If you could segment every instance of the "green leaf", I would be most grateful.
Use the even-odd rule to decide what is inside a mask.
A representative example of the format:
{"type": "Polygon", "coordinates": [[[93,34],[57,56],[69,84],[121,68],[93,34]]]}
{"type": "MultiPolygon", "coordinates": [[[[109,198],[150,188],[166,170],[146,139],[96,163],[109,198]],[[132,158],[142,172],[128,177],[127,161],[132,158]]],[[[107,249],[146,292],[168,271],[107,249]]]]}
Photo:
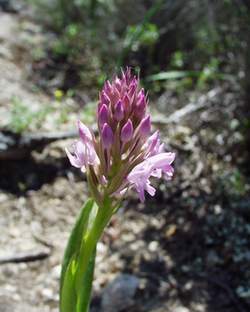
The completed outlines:
{"type": "Polygon", "coordinates": [[[95,263],[96,249],[96,247],[91,257],[86,271],[83,277],[83,280],[81,289],[80,293],[80,297],[78,301],[77,308],[77,312],[88,312],[90,303],[92,287],[92,283],[94,274],[95,263]]]}
{"type": "Polygon", "coordinates": [[[72,256],[72,257],[64,273],[63,285],[61,286],[60,305],[60,311],[63,312],[70,311],[75,312],[76,310],[77,298],[77,294],[75,288],[74,281],[75,283],[75,272],[76,260],[76,256],[72,256]]]}
{"type": "MultiPolygon", "coordinates": [[[[156,74],[148,76],[145,80],[149,82],[154,81],[158,81],[173,80],[180,79],[188,77],[194,77],[201,78],[205,73],[206,77],[208,74],[207,72],[203,70],[204,71],[172,71],[160,72],[156,74]]],[[[224,74],[222,73],[212,72],[213,77],[217,79],[226,80],[232,80],[232,76],[230,75],[224,74]]]]}
{"type": "Polygon", "coordinates": [[[96,205],[93,199],[89,199],[83,207],[75,225],[71,233],[65,252],[62,266],[60,288],[60,304],[61,312],[74,312],[76,308],[77,296],[74,283],[75,279],[75,274],[77,270],[78,262],[78,257],[80,250],[85,246],[82,246],[85,234],[89,227],[89,221],[93,218],[92,213],[93,209],[96,205]]]}
{"type": "Polygon", "coordinates": [[[113,213],[114,208],[111,204],[110,198],[106,197],[103,201],[100,208],[92,199],[85,204],[77,221],[73,229],[66,249],[62,269],[60,295],[60,312],[88,312],[89,308],[92,286],[92,282],[94,273],[95,257],[96,245],[105,227],[109,221],[113,213]]]}
{"type": "Polygon", "coordinates": [[[178,79],[188,77],[196,77],[200,75],[200,72],[192,71],[169,71],[167,72],[161,72],[157,74],[149,76],[148,76],[146,80],[149,81],[158,81],[163,80],[178,79]]]}
{"type": "Polygon", "coordinates": [[[95,204],[89,216],[89,220],[85,238],[83,240],[78,259],[78,264],[76,276],[75,280],[75,284],[77,295],[77,307],[76,312],[88,312],[91,294],[92,283],[94,271],[96,245],[102,234],[105,227],[109,221],[113,213],[113,208],[109,198],[105,197],[102,202],[101,208],[96,205],[95,204]]]}

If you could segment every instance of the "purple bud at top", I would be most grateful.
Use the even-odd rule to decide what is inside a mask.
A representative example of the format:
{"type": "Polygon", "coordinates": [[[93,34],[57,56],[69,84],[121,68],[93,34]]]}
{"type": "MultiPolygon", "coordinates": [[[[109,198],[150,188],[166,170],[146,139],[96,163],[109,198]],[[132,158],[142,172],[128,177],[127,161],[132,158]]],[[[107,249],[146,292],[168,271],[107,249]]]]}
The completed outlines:
{"type": "Polygon", "coordinates": [[[122,82],[125,83],[126,83],[126,71],[125,73],[123,69],[121,70],[122,82]]]}
{"type": "Polygon", "coordinates": [[[128,67],[127,67],[125,72],[124,75],[126,82],[129,83],[131,78],[131,69],[128,67]]]}
{"type": "Polygon", "coordinates": [[[139,127],[139,134],[144,137],[148,136],[150,134],[151,128],[151,122],[150,117],[148,114],[147,116],[143,118],[138,127],[139,127]]]}
{"type": "Polygon", "coordinates": [[[99,100],[97,111],[97,115],[98,115],[100,110],[102,106],[102,104],[99,100]]]}
{"type": "Polygon", "coordinates": [[[146,102],[146,99],[144,89],[141,89],[137,96],[137,101],[138,103],[143,101],[146,102]]]}
{"type": "Polygon", "coordinates": [[[141,94],[138,98],[138,102],[136,103],[135,110],[135,115],[140,118],[142,118],[144,116],[146,108],[147,103],[144,94],[141,94]]]}
{"type": "Polygon", "coordinates": [[[123,96],[124,109],[125,111],[129,111],[130,109],[130,102],[129,98],[127,94],[125,94],[124,98],[123,96]]]}
{"type": "Polygon", "coordinates": [[[114,137],[113,132],[110,126],[109,126],[106,122],[103,126],[101,134],[102,142],[103,142],[103,146],[105,149],[109,149],[113,143],[114,139],[114,137]]]}
{"type": "Polygon", "coordinates": [[[104,89],[103,89],[106,94],[109,95],[110,95],[110,94],[112,91],[112,86],[109,80],[107,80],[104,85],[104,89]]]}
{"type": "Polygon", "coordinates": [[[100,100],[102,104],[104,104],[109,105],[110,101],[109,97],[107,95],[104,91],[102,91],[100,96],[100,100]]]}
{"type": "Polygon", "coordinates": [[[131,97],[133,96],[135,92],[137,87],[137,83],[136,79],[133,79],[132,83],[130,85],[128,94],[130,98],[131,97]]]}
{"type": "Polygon", "coordinates": [[[120,98],[120,93],[116,87],[114,87],[113,90],[112,97],[112,101],[113,99],[114,103],[118,102],[120,98]]]}
{"type": "Polygon", "coordinates": [[[145,95],[144,88],[142,88],[138,94],[138,100],[140,97],[144,97],[145,95]]]}
{"type": "Polygon", "coordinates": [[[122,127],[121,134],[121,140],[122,142],[126,142],[130,141],[133,135],[133,125],[130,119],[128,119],[128,120],[124,126],[122,127]]]}
{"type": "Polygon", "coordinates": [[[115,107],[114,116],[117,121],[119,121],[123,119],[124,115],[124,109],[123,104],[121,100],[120,100],[116,103],[115,107]]]}
{"type": "Polygon", "coordinates": [[[117,76],[115,79],[115,85],[118,91],[122,90],[121,89],[121,81],[117,76]]]}
{"type": "Polygon", "coordinates": [[[98,122],[101,128],[105,123],[109,122],[108,121],[109,113],[107,105],[103,104],[100,108],[98,114],[98,122]]]}

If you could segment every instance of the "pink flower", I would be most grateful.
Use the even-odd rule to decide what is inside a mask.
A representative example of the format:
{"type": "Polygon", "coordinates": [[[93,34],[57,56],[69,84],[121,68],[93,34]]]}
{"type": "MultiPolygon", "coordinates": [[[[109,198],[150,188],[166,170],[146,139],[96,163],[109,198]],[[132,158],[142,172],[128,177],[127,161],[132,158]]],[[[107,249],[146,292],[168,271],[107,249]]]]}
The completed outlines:
{"type": "Polygon", "coordinates": [[[80,139],[72,145],[71,150],[65,149],[71,164],[76,167],[87,173],[91,182],[92,193],[99,201],[104,199],[106,193],[115,198],[124,196],[127,189],[131,187],[135,188],[138,193],[141,200],[144,201],[145,191],[153,196],[156,190],[150,185],[150,178],[153,177],[159,178],[163,176],[168,180],[172,178],[174,170],[171,165],[175,157],[175,153],[168,153],[164,152],[164,146],[160,140],[158,130],[150,136],[151,126],[151,121],[150,116],[147,110],[148,100],[145,90],[139,87],[139,78],[133,75],[129,68],[119,76],[117,76],[111,81],[106,81],[103,90],[100,92],[97,113],[98,135],[95,137],[88,127],[78,121],[78,127],[80,139]]]}
{"type": "Polygon", "coordinates": [[[150,184],[149,178],[152,176],[160,178],[163,172],[170,179],[173,175],[174,170],[171,165],[175,158],[175,153],[161,153],[154,156],[149,157],[139,164],[132,169],[127,178],[129,182],[137,191],[139,195],[141,201],[145,201],[145,196],[144,192],[146,191],[152,196],[154,196],[156,191],[150,184]]]}
{"type": "Polygon", "coordinates": [[[67,149],[65,149],[67,155],[72,166],[79,168],[83,171],[85,171],[87,166],[90,165],[97,165],[99,162],[94,146],[93,139],[93,137],[90,130],[84,124],[79,121],[78,122],[78,128],[80,139],[74,143],[73,143],[71,147],[71,152],[67,149]]]}

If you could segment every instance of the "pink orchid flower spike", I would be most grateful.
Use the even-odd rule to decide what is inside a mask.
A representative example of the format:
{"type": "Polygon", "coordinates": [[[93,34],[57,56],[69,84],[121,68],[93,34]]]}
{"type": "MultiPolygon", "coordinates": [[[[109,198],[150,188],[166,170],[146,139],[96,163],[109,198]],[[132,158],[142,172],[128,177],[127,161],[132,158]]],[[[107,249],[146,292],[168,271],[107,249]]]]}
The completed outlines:
{"type": "Polygon", "coordinates": [[[103,199],[106,193],[112,196],[114,200],[122,198],[128,189],[133,188],[138,192],[141,201],[145,201],[145,192],[149,193],[153,197],[156,191],[150,183],[151,178],[165,178],[165,180],[171,180],[174,173],[173,164],[175,157],[174,153],[164,151],[164,144],[160,142],[159,132],[157,131],[150,135],[151,129],[151,119],[148,110],[148,99],[144,89],[140,88],[138,77],[133,75],[131,69],[127,68],[120,76],[116,76],[112,81],[106,81],[103,89],[100,93],[97,114],[98,134],[95,136],[87,126],[78,121],[79,140],[74,143],[70,149],[66,149],[67,155],[71,164],[85,172],[92,182],[91,187],[94,195],[97,196],[99,201],[103,199]]]}

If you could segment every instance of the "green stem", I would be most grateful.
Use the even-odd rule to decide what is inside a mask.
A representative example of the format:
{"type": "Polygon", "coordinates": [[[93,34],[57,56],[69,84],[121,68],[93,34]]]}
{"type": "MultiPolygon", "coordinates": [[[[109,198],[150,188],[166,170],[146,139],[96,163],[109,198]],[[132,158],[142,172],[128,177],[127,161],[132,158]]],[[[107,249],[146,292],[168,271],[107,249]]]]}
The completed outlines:
{"type": "MultiPolygon", "coordinates": [[[[80,251],[79,258],[79,265],[76,276],[75,283],[75,287],[77,295],[77,305],[76,312],[88,312],[90,299],[91,291],[86,291],[86,293],[83,297],[81,293],[82,291],[83,277],[85,276],[90,264],[92,256],[96,248],[97,243],[101,236],[105,227],[108,223],[112,215],[113,211],[110,201],[107,197],[104,201],[103,205],[98,207],[98,210],[93,222],[88,230],[86,235],[83,239],[83,243],[80,251]]],[[[87,282],[92,283],[92,280],[87,282]]],[[[86,287],[90,287],[87,284],[86,287]]]]}

